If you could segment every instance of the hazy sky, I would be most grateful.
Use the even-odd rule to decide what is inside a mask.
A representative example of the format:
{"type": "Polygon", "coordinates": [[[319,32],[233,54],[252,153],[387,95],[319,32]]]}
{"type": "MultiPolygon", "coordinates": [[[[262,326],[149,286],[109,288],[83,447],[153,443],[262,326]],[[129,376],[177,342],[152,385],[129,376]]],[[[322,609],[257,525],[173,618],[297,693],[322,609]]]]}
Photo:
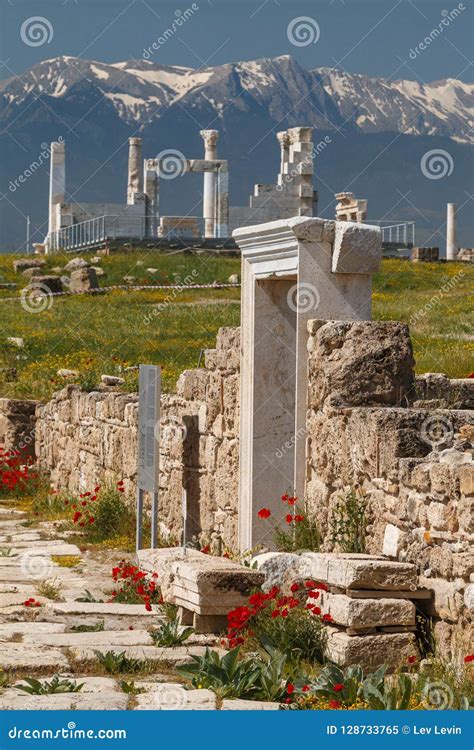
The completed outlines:
{"type": "MultiPolygon", "coordinates": [[[[472,0],[460,3],[448,0],[312,0],[196,0],[194,14],[152,56],[154,62],[198,68],[233,61],[291,53],[306,68],[329,66],[371,75],[427,81],[450,77],[472,81],[472,0]],[[289,38],[289,23],[303,16],[307,17],[317,43],[294,44],[289,38]],[[424,50],[416,54],[409,54],[455,9],[461,9],[424,50]]],[[[179,14],[192,6],[192,0],[157,1],[149,0],[0,0],[1,15],[0,24],[0,77],[4,78],[24,71],[39,61],[59,55],[68,55],[110,62],[142,57],[144,51],[168,29],[179,14]],[[23,42],[21,27],[35,15],[47,20],[49,41],[36,46],[23,42]]],[[[295,42],[306,42],[302,36],[295,42]]]]}

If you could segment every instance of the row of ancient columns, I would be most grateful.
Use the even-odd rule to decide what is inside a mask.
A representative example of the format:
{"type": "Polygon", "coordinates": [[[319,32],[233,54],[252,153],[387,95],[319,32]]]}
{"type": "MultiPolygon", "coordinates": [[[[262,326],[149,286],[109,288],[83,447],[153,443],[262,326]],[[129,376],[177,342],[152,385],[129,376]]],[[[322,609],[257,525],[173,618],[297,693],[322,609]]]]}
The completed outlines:
{"type": "MultiPolygon", "coordinates": [[[[131,205],[146,199],[147,209],[148,226],[150,235],[155,234],[158,210],[159,163],[156,159],[145,160],[143,173],[141,168],[142,162],[142,138],[132,137],[129,141],[128,174],[127,189],[127,203],[131,205]]],[[[219,175],[214,166],[210,164],[208,169],[204,168],[203,193],[203,204],[204,234],[206,238],[212,238],[220,236],[218,229],[220,224],[219,213],[219,175]]],[[[205,148],[204,161],[214,162],[217,158],[217,142],[219,134],[217,130],[201,130],[200,134],[204,141],[205,148]]]]}

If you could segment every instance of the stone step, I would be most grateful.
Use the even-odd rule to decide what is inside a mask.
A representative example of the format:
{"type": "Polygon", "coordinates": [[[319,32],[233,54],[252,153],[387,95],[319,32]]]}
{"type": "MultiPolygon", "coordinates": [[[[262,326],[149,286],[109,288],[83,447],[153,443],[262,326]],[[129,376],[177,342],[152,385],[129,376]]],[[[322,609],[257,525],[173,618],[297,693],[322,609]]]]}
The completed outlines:
{"type": "Polygon", "coordinates": [[[363,664],[366,671],[373,670],[384,664],[391,670],[406,666],[409,658],[413,656],[419,659],[419,653],[414,633],[377,634],[360,636],[356,635],[351,636],[334,628],[326,627],[328,637],[327,641],[326,656],[337,664],[344,667],[359,664],[363,664]]]}
{"type": "Polygon", "coordinates": [[[130,696],[124,693],[101,691],[100,696],[95,693],[84,693],[80,692],[52,695],[29,695],[23,692],[19,695],[0,695],[0,710],[98,710],[127,710],[130,696]]]}
{"type": "Polygon", "coordinates": [[[330,614],[335,623],[351,628],[372,628],[380,626],[406,625],[415,626],[415,617],[416,611],[415,606],[410,600],[385,598],[377,599],[354,599],[345,595],[321,592],[320,597],[322,614],[330,614]]]}
{"type": "Polygon", "coordinates": [[[0,623],[0,639],[8,640],[18,634],[27,635],[31,635],[35,637],[41,634],[63,633],[66,629],[66,625],[61,623],[46,623],[34,621],[27,621],[23,622],[0,623]]]}
{"type": "Polygon", "coordinates": [[[23,643],[35,643],[38,645],[57,647],[75,647],[86,646],[92,649],[102,650],[105,645],[107,651],[111,646],[128,646],[153,645],[153,641],[149,633],[145,630],[133,630],[85,632],[38,633],[35,635],[25,635],[23,639],[23,643]]]}
{"type": "Polygon", "coordinates": [[[58,649],[53,648],[49,649],[21,643],[4,642],[1,647],[1,665],[4,670],[11,669],[34,670],[39,670],[43,668],[53,668],[57,670],[65,670],[69,668],[69,662],[65,655],[58,649]]]}

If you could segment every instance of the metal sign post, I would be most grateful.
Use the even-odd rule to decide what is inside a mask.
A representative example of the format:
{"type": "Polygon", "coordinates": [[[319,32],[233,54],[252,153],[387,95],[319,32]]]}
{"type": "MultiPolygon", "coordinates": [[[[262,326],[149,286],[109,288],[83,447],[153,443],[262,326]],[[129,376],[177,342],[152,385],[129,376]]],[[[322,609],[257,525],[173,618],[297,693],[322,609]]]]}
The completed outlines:
{"type": "Polygon", "coordinates": [[[152,496],[151,529],[151,548],[157,548],[158,532],[158,503],[159,481],[159,454],[160,420],[161,372],[160,366],[140,365],[139,370],[139,399],[138,422],[138,454],[136,549],[142,549],[143,543],[143,506],[144,492],[150,492],[152,496]]]}

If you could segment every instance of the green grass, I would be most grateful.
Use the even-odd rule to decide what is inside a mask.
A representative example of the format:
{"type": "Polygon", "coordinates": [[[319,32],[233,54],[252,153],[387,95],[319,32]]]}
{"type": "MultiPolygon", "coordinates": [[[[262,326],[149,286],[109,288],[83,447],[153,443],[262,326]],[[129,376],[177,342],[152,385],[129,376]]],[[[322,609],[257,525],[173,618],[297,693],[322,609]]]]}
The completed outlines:
{"type": "MultiPolygon", "coordinates": [[[[18,301],[0,302],[3,322],[0,338],[0,397],[19,397],[47,399],[66,382],[55,374],[62,368],[78,370],[80,382],[88,389],[94,388],[102,373],[120,374],[124,367],[147,363],[162,365],[164,390],[172,391],[182,370],[197,367],[201,349],[214,347],[218,327],[239,325],[240,317],[240,290],[186,290],[115,291],[98,296],[55,297],[49,310],[34,313],[26,311],[18,301]],[[26,348],[20,350],[6,342],[7,337],[23,337],[26,348]],[[16,380],[11,378],[10,368],[17,369],[16,380]]],[[[413,321],[411,327],[418,372],[437,371],[456,377],[467,376],[473,369],[473,341],[467,336],[473,325],[470,298],[474,280],[474,268],[466,264],[416,264],[395,260],[386,260],[374,280],[373,313],[375,319],[413,321]],[[444,294],[439,291],[448,282],[453,285],[444,294]]],[[[240,272],[240,259],[210,255],[167,255],[156,252],[136,251],[105,256],[100,264],[108,274],[100,279],[101,286],[122,283],[123,275],[133,275],[140,284],[151,278],[146,267],[158,268],[153,283],[183,283],[188,276],[197,283],[226,282],[230,274],[240,272]]],[[[0,256],[0,277],[7,281],[24,281],[12,268],[14,256],[0,256]]],[[[63,265],[70,257],[53,256],[47,260],[49,268],[63,265]]],[[[136,371],[126,374],[126,390],[136,390],[136,371]]]]}

